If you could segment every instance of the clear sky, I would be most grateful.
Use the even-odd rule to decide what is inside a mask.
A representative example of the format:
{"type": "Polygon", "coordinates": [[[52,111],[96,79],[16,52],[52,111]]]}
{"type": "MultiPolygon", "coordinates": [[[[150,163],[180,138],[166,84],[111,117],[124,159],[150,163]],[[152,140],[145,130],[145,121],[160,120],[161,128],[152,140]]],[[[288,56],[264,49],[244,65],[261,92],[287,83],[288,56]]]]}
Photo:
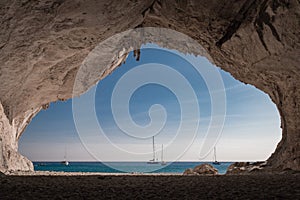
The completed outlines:
{"type": "MultiPolygon", "coordinates": [[[[217,144],[217,153],[219,161],[254,161],[267,159],[274,150],[281,138],[280,119],[277,109],[266,94],[250,85],[246,85],[236,80],[228,73],[218,68],[221,74],[225,87],[227,111],[224,127],[222,134],[217,144]]],[[[198,161],[200,147],[209,124],[209,120],[211,116],[211,106],[209,93],[204,81],[186,61],[160,48],[142,49],[140,61],[136,61],[131,52],[125,63],[110,75],[99,82],[96,86],[95,108],[99,122],[109,140],[116,145],[129,151],[152,152],[152,139],[135,139],[123,133],[116,124],[112,115],[111,104],[112,92],[117,81],[128,71],[142,64],[153,63],[161,63],[171,67],[188,79],[197,96],[200,109],[200,120],[198,133],[193,143],[189,148],[178,160],[185,161],[198,161]]],[[[32,121],[23,134],[19,142],[19,151],[33,161],[62,161],[66,147],[68,160],[77,161],[89,161],[94,159],[83,146],[76,130],[72,113],[72,99],[65,102],[51,103],[49,110],[42,110],[32,121]]],[[[139,125],[146,126],[150,121],[148,110],[153,104],[160,104],[164,107],[167,114],[167,119],[162,133],[156,136],[156,149],[160,148],[161,144],[167,144],[175,137],[181,118],[181,112],[177,98],[168,88],[155,84],[147,84],[136,90],[131,97],[129,110],[133,120],[139,125]]],[[[130,156],[119,155],[110,150],[110,145],[99,140],[98,144],[99,152],[103,152],[103,159],[111,161],[126,161],[137,160],[130,156]]],[[[212,68],[216,67],[208,62],[206,58],[196,57],[197,62],[212,68]]],[[[165,160],[173,156],[176,149],[169,148],[164,154],[165,160]]],[[[150,159],[149,155],[141,156],[140,161],[146,161],[150,159]]],[[[195,119],[187,117],[183,123],[191,123],[195,119]]],[[[213,154],[209,154],[204,160],[211,160],[213,154]]],[[[190,101],[186,97],[184,101],[190,101]]],[[[91,132],[96,130],[87,130],[91,132]]]]}

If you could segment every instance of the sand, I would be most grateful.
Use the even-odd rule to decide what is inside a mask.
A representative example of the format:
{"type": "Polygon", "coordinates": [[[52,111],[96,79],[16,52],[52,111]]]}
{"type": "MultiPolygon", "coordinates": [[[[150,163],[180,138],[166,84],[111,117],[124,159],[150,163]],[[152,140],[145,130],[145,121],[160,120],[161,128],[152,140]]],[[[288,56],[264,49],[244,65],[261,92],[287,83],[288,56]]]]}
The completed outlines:
{"type": "Polygon", "coordinates": [[[227,175],[205,176],[185,176],[177,174],[164,175],[160,174],[151,175],[147,174],[139,175],[129,174],[69,173],[57,173],[37,172],[39,173],[22,174],[11,176],[0,177],[0,199],[243,199],[300,199],[300,174],[289,174],[265,175],[261,174],[253,175],[227,175]]]}

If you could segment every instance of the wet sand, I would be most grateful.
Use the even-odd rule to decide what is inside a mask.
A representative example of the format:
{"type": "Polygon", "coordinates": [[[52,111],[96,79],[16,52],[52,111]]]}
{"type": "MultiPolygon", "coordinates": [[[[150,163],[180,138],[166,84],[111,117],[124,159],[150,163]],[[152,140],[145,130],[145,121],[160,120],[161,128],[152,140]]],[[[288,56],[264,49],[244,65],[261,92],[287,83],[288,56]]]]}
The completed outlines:
{"type": "Polygon", "coordinates": [[[85,173],[80,175],[77,173],[37,173],[28,175],[28,174],[0,177],[0,199],[300,199],[300,174],[283,174],[271,175],[267,174],[245,175],[233,175],[199,176],[165,175],[156,174],[152,175],[99,174],[91,174],[85,173]]]}

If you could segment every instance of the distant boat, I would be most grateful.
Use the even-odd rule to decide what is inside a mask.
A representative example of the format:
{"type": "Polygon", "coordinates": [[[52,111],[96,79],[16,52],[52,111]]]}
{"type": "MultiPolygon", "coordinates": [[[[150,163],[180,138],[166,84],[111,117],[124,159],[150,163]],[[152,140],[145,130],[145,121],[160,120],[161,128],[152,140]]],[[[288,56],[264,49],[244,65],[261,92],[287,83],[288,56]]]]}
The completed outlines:
{"type": "Polygon", "coordinates": [[[168,163],[164,161],[163,156],[163,145],[162,143],[162,147],[161,158],[161,165],[166,165],[168,163]]]}
{"type": "Polygon", "coordinates": [[[159,164],[159,163],[156,157],[155,147],[154,136],[152,138],[153,152],[153,158],[146,163],[148,164],[159,164]]]}
{"type": "Polygon", "coordinates": [[[64,161],[63,161],[60,163],[66,166],[70,165],[68,164],[70,163],[66,160],[64,161]]]}
{"type": "Polygon", "coordinates": [[[216,147],[214,147],[214,160],[213,165],[220,165],[220,162],[217,161],[216,152],[216,147]]]}
{"type": "Polygon", "coordinates": [[[62,164],[66,166],[70,165],[69,164],[69,162],[67,160],[67,151],[65,146],[64,162],[63,160],[61,163],[62,164]]]}

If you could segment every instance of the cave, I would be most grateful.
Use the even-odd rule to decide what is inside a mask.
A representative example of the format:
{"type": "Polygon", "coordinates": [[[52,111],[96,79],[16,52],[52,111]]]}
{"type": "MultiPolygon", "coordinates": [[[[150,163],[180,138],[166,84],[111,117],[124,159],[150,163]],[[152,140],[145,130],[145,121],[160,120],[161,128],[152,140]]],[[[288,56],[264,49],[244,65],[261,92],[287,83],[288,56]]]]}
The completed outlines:
{"type": "MultiPolygon", "coordinates": [[[[90,82],[82,84],[74,93],[73,88],[78,71],[84,60],[97,45],[108,38],[124,31],[132,30],[133,35],[141,28],[153,27],[170,29],[188,36],[199,43],[213,60],[215,64],[242,82],[252,85],[268,94],[277,107],[281,117],[282,138],[275,151],[267,161],[266,169],[274,171],[282,171],[287,169],[300,170],[300,137],[299,130],[300,108],[299,104],[300,96],[300,91],[297,86],[300,78],[299,69],[299,56],[300,52],[299,43],[299,16],[300,10],[299,1],[269,0],[261,1],[257,0],[225,1],[198,1],[194,0],[174,1],[169,0],[127,1],[76,1],[68,0],[38,1],[13,1],[5,0],[0,2],[1,27],[0,34],[0,78],[1,82],[0,93],[0,157],[0,171],[33,171],[33,166],[30,160],[18,153],[18,140],[33,117],[42,109],[47,109],[49,102],[62,101],[84,93],[90,87],[108,74],[125,60],[128,52],[133,49],[138,49],[140,45],[146,42],[153,42],[163,47],[197,55],[203,55],[203,51],[199,52],[190,44],[184,44],[180,47],[167,43],[162,43],[161,38],[169,37],[159,32],[154,36],[150,34],[140,35],[141,40],[133,44],[120,43],[121,46],[108,46],[112,51],[102,54],[101,60],[110,64],[103,65],[97,76],[93,76],[90,82]]],[[[177,45],[182,41],[178,40],[177,45]]]]}

